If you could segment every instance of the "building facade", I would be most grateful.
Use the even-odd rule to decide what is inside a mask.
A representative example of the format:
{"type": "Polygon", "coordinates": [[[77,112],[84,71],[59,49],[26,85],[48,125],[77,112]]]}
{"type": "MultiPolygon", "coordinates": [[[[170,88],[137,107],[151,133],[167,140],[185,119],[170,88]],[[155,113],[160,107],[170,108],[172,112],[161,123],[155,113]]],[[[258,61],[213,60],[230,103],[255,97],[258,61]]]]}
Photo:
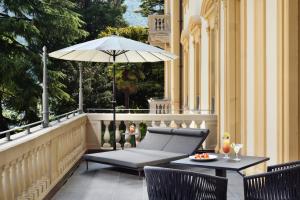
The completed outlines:
{"type": "Polygon", "coordinates": [[[244,144],[243,153],[249,155],[266,156],[270,157],[270,164],[293,160],[300,159],[299,114],[300,110],[299,85],[300,42],[299,19],[300,3],[296,0],[165,0],[165,14],[149,16],[149,39],[150,43],[161,47],[178,55],[179,59],[172,62],[165,63],[165,98],[170,100],[173,112],[194,113],[215,113],[218,117],[218,149],[221,143],[224,132],[230,132],[232,142],[244,144]]]}

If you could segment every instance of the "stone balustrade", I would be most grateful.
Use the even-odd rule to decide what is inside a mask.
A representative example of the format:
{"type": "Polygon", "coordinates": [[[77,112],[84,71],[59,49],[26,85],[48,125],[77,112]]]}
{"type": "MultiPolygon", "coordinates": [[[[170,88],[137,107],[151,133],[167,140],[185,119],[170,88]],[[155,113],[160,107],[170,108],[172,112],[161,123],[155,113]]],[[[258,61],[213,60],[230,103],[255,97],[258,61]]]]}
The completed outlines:
{"type": "MultiPolygon", "coordinates": [[[[24,136],[9,142],[0,142],[0,200],[11,200],[16,199],[37,200],[44,199],[54,187],[81,158],[87,149],[111,149],[112,144],[111,137],[112,132],[110,126],[113,116],[111,113],[90,113],[88,114],[81,114],[72,118],[56,124],[52,124],[51,127],[35,131],[28,135],[24,134],[24,136]]],[[[134,134],[137,141],[141,141],[141,127],[143,123],[148,126],[173,127],[206,127],[210,129],[210,134],[206,141],[206,147],[210,149],[215,148],[217,143],[217,117],[213,115],[185,114],[116,114],[116,134],[117,148],[121,148],[121,137],[125,134],[129,132],[129,126],[132,122],[136,125],[134,134]]],[[[130,139],[128,134],[125,135],[125,141],[122,145],[126,148],[131,148],[130,139]]]]}
{"type": "MultiPolygon", "coordinates": [[[[131,147],[129,141],[130,137],[128,136],[129,130],[129,126],[132,122],[136,125],[135,132],[135,136],[138,143],[141,138],[141,131],[140,126],[142,123],[147,125],[147,127],[170,127],[177,128],[181,127],[186,128],[188,127],[193,128],[207,128],[211,131],[204,145],[205,148],[213,150],[217,148],[217,143],[218,139],[217,134],[217,115],[201,114],[117,114],[116,117],[116,134],[115,134],[117,146],[118,148],[122,148],[121,147],[120,141],[123,134],[120,130],[121,122],[124,122],[123,127],[125,124],[125,139],[124,148],[131,147]]],[[[88,148],[92,149],[96,149],[100,148],[105,149],[112,149],[112,142],[111,137],[112,129],[110,132],[109,126],[112,121],[112,114],[106,114],[92,113],[88,114],[87,135],[87,144],[88,148]]]]}
{"type": "Polygon", "coordinates": [[[168,15],[150,15],[149,14],[148,19],[149,32],[164,32],[168,33],[170,30],[170,16],[168,15]]]}
{"type": "Polygon", "coordinates": [[[85,129],[86,125],[86,115],[82,114],[64,122],[31,134],[27,136],[0,146],[0,200],[27,199],[43,199],[49,192],[74,165],[79,160],[86,150],[86,144],[85,139],[86,133],[85,129]]]}
{"type": "Polygon", "coordinates": [[[148,18],[149,36],[148,40],[152,45],[159,46],[163,47],[164,45],[169,43],[170,39],[170,16],[168,15],[149,15],[148,18]]]}
{"type": "Polygon", "coordinates": [[[171,104],[170,100],[162,99],[159,100],[155,99],[150,99],[148,100],[149,106],[149,113],[154,114],[170,114],[171,112],[171,104]]]}

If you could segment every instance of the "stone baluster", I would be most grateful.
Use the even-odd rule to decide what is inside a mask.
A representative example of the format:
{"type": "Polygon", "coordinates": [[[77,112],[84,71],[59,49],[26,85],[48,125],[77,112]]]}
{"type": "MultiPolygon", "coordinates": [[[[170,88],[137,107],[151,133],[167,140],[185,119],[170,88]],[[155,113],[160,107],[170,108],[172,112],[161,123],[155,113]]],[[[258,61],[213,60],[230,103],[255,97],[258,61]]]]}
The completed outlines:
{"type": "Polygon", "coordinates": [[[104,121],[105,128],[104,139],[105,143],[103,144],[103,148],[111,148],[111,144],[109,143],[110,139],[109,127],[110,121],[104,121]]]}
{"type": "MultiPolygon", "coordinates": [[[[199,126],[200,129],[205,129],[206,127],[205,121],[203,120],[199,126]]],[[[203,149],[206,149],[207,147],[206,142],[207,138],[206,141],[205,139],[202,145],[203,149]]]]}
{"type": "Polygon", "coordinates": [[[151,124],[152,127],[157,127],[157,126],[154,120],[153,120],[151,124]]]}
{"type": "Polygon", "coordinates": [[[24,190],[24,186],[23,181],[24,177],[22,169],[23,165],[23,158],[21,155],[21,157],[17,159],[16,166],[16,176],[17,176],[16,178],[17,182],[18,194],[19,196],[22,195],[22,194],[24,190]]]}
{"type": "Polygon", "coordinates": [[[31,159],[32,163],[32,167],[31,171],[32,169],[33,179],[33,184],[31,190],[32,194],[33,192],[34,198],[38,198],[39,192],[38,183],[37,179],[38,181],[38,167],[37,152],[37,148],[36,148],[32,150],[32,155],[31,153],[32,161],[31,159]]]}
{"type": "Polygon", "coordinates": [[[129,129],[129,122],[127,121],[125,122],[124,122],[126,127],[125,132],[125,139],[124,148],[131,148],[130,140],[129,129]]]}
{"type": "Polygon", "coordinates": [[[41,150],[41,169],[42,179],[45,180],[46,174],[46,162],[47,158],[46,153],[46,144],[43,144],[41,150]]]}
{"type": "Polygon", "coordinates": [[[10,174],[11,180],[11,189],[13,197],[12,199],[17,199],[19,188],[18,189],[18,185],[17,181],[18,183],[17,177],[18,179],[17,174],[16,165],[16,161],[12,161],[11,164],[10,174]]]}
{"type": "Polygon", "coordinates": [[[136,124],[135,133],[135,137],[137,145],[139,143],[141,138],[140,125],[138,121],[133,122],[136,124]]]}
{"type": "Polygon", "coordinates": [[[161,120],[159,127],[167,127],[167,126],[164,121],[165,120],[161,120]]]}
{"type": "Polygon", "coordinates": [[[165,104],[163,102],[162,107],[162,112],[160,113],[165,114],[166,114],[165,109],[165,104]]]}
{"type": "Polygon", "coordinates": [[[170,128],[177,128],[178,127],[176,122],[174,121],[176,120],[172,120],[169,125],[170,128]]]}
{"type": "Polygon", "coordinates": [[[121,149],[122,148],[120,143],[121,137],[119,126],[120,126],[120,121],[116,121],[116,130],[115,135],[116,143],[116,147],[117,149],[121,149]]]}
{"type": "Polygon", "coordinates": [[[33,184],[35,185],[36,184],[37,176],[37,166],[36,153],[36,149],[33,149],[31,156],[32,158],[32,168],[33,182],[34,180],[33,184]]]}
{"type": "Polygon", "coordinates": [[[187,128],[188,127],[186,121],[184,119],[181,124],[182,129],[183,128],[187,128]]]}
{"type": "Polygon", "coordinates": [[[31,175],[29,167],[29,153],[25,153],[27,154],[24,154],[24,164],[23,173],[25,176],[24,180],[25,190],[25,194],[23,195],[27,196],[27,190],[29,189],[31,182],[31,175]]]}
{"type": "Polygon", "coordinates": [[[200,127],[201,129],[205,129],[206,127],[206,122],[203,120],[201,124],[200,123],[200,127]]]}
{"type": "Polygon", "coordinates": [[[197,128],[197,125],[195,121],[193,120],[192,120],[189,126],[189,128],[197,128]]]}
{"type": "Polygon", "coordinates": [[[71,161],[70,153],[72,149],[72,142],[73,136],[73,132],[72,132],[74,130],[71,130],[71,131],[68,135],[67,133],[67,136],[68,148],[63,159],[65,161],[64,166],[64,167],[63,174],[64,172],[68,167],[68,166],[71,161]]]}
{"type": "Polygon", "coordinates": [[[28,198],[28,193],[27,193],[29,186],[29,179],[28,170],[29,172],[28,167],[28,153],[24,153],[26,154],[23,154],[23,167],[21,168],[23,176],[23,181],[22,179],[23,185],[23,192],[22,190],[23,195],[22,195],[24,199],[25,197],[25,200],[27,196],[28,198]]]}
{"type": "Polygon", "coordinates": [[[45,191],[46,187],[44,180],[43,181],[44,175],[43,177],[44,173],[44,166],[43,161],[44,163],[44,157],[43,153],[44,145],[41,145],[38,150],[38,162],[39,166],[38,164],[39,177],[38,182],[39,180],[39,187],[41,192],[45,191]]]}
{"type": "Polygon", "coordinates": [[[21,170],[22,176],[22,196],[25,197],[28,186],[27,181],[28,181],[28,177],[26,169],[27,162],[27,158],[26,157],[27,153],[24,153],[22,156],[22,166],[20,170],[21,170]]]}
{"type": "Polygon", "coordinates": [[[166,127],[170,127],[171,121],[167,120],[164,120],[164,125],[165,123],[166,127]]]}
{"type": "Polygon", "coordinates": [[[4,195],[5,191],[4,184],[5,186],[3,174],[4,168],[2,165],[0,168],[0,199],[6,200],[5,199],[5,193],[4,195]]]}
{"type": "Polygon", "coordinates": [[[47,183],[47,188],[50,184],[51,174],[50,168],[51,160],[50,152],[51,146],[51,142],[49,141],[46,145],[45,156],[46,160],[45,161],[45,172],[47,180],[46,179],[47,183]]]}
{"type": "Polygon", "coordinates": [[[13,197],[13,193],[11,184],[10,171],[10,166],[8,165],[7,164],[4,168],[4,178],[5,188],[4,192],[5,200],[9,200],[14,199],[13,197]]]}
{"type": "Polygon", "coordinates": [[[36,160],[37,164],[36,162],[37,168],[37,178],[38,182],[40,180],[42,175],[41,166],[42,162],[41,161],[41,153],[40,155],[41,151],[41,146],[39,146],[38,148],[37,146],[36,155],[36,160]]]}
{"type": "MultiPolygon", "coordinates": [[[[63,145],[64,140],[64,136],[59,136],[57,142],[58,147],[59,151],[57,151],[57,157],[58,161],[61,161],[63,157],[64,151],[65,147],[66,149],[65,145],[63,145]]],[[[58,162],[58,173],[60,173],[60,170],[61,172],[63,165],[62,167],[63,163],[62,162],[58,162]]]]}
{"type": "Polygon", "coordinates": [[[33,155],[33,150],[31,150],[28,155],[28,166],[30,178],[30,188],[34,183],[34,177],[33,170],[34,172],[33,162],[33,158],[32,153],[33,155]]]}

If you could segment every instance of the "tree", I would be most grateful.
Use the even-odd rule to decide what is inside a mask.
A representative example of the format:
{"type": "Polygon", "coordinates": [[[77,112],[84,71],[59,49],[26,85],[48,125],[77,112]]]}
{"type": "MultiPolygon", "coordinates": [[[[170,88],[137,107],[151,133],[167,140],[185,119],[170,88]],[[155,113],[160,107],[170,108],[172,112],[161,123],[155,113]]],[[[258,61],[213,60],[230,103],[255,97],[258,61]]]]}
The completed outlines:
{"type": "MultiPolygon", "coordinates": [[[[29,123],[39,119],[39,113],[38,106],[41,100],[41,83],[42,79],[41,52],[43,46],[46,45],[49,51],[64,47],[87,35],[87,33],[81,28],[84,23],[80,18],[80,15],[74,12],[76,4],[69,0],[34,0],[30,1],[16,0],[0,0],[1,7],[0,12],[0,82],[0,121],[2,125],[1,130],[7,129],[9,121],[3,114],[3,109],[14,111],[22,116],[21,123],[29,123]]],[[[52,61],[48,63],[50,84],[49,89],[52,97],[52,101],[56,99],[63,99],[70,96],[63,91],[65,87],[60,81],[66,77],[60,71],[60,61],[52,61]]]]}
{"type": "Polygon", "coordinates": [[[164,14],[164,0],[141,0],[141,2],[140,6],[141,10],[137,11],[138,12],[142,14],[142,16],[147,17],[148,15],[159,14],[164,14]]]}
{"type": "MultiPolygon", "coordinates": [[[[123,4],[123,0],[116,0],[112,1],[102,0],[76,0],[76,12],[80,13],[82,17],[82,20],[86,22],[82,28],[90,34],[86,37],[76,41],[78,43],[83,42],[97,38],[99,33],[108,26],[122,27],[127,25],[123,18],[126,8],[123,4]]],[[[107,74],[107,64],[95,63],[86,63],[82,63],[83,69],[83,84],[84,104],[84,108],[95,108],[99,107],[104,108],[109,108],[111,105],[111,85],[110,78],[107,74]]],[[[61,71],[65,74],[72,74],[60,81],[66,86],[64,90],[70,95],[70,98],[59,99],[58,101],[52,102],[52,109],[55,113],[66,112],[76,109],[78,105],[77,98],[78,100],[78,79],[79,75],[78,70],[78,63],[74,62],[64,62],[61,71]]]]}
{"type": "MultiPolygon", "coordinates": [[[[135,64],[115,64],[116,68],[116,85],[118,90],[117,93],[117,100],[118,104],[125,105],[126,108],[144,108],[148,108],[148,104],[147,100],[151,97],[156,97],[160,98],[163,97],[163,68],[164,70],[163,63],[149,63],[135,64]],[[129,96],[133,100],[131,105],[129,105],[129,96]],[[119,92],[124,93],[120,96],[119,92]],[[119,98],[123,96],[123,100],[119,98]]],[[[106,30],[101,32],[99,36],[103,37],[111,35],[118,35],[135,40],[143,42],[147,42],[148,36],[148,30],[143,27],[138,27],[130,26],[132,27],[118,28],[108,27],[106,30]]],[[[112,77],[112,66],[110,66],[109,71],[110,77],[112,77]]]]}
{"type": "Polygon", "coordinates": [[[123,15],[126,11],[126,7],[127,6],[123,5],[124,0],[116,0],[112,1],[102,0],[77,0],[78,8],[78,13],[82,14],[83,19],[86,23],[84,29],[89,32],[89,36],[85,40],[95,39],[101,31],[105,30],[106,26],[120,27],[124,27],[127,25],[124,19],[123,20],[123,15]]]}

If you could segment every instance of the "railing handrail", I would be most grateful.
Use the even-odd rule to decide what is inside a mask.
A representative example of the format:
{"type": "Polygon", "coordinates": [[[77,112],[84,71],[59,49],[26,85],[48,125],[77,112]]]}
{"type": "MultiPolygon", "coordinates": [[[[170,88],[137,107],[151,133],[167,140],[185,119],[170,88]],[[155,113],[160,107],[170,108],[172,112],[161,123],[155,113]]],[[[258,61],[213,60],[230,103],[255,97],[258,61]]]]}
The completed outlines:
{"type": "MultiPolygon", "coordinates": [[[[140,111],[147,110],[147,111],[151,109],[137,109],[139,108],[135,109],[127,109],[123,108],[125,109],[121,108],[116,108],[116,111],[122,110],[120,111],[127,111],[125,110],[129,111],[132,110],[136,111],[140,111]]],[[[87,110],[100,110],[111,111],[114,109],[110,108],[87,108],[87,110]]]]}
{"type": "MultiPolygon", "coordinates": [[[[35,126],[40,124],[43,125],[44,121],[45,120],[42,120],[28,124],[16,127],[13,128],[5,131],[0,132],[0,136],[5,134],[8,141],[11,141],[11,139],[10,137],[12,132],[14,132],[20,130],[26,130],[27,128],[27,133],[30,134],[30,128],[35,127],[35,126]]],[[[56,121],[60,122],[60,119],[67,116],[67,120],[70,114],[73,114],[75,117],[75,115],[79,110],[78,108],[77,110],[71,111],[57,116],[53,117],[51,121],[53,121],[58,120],[56,121]]]]}
{"type": "Polygon", "coordinates": [[[17,127],[4,131],[0,132],[0,135],[6,134],[7,133],[16,131],[21,129],[25,129],[29,127],[35,126],[36,125],[41,124],[45,121],[42,120],[40,121],[34,122],[32,123],[17,127]]]}
{"type": "Polygon", "coordinates": [[[50,120],[52,121],[56,121],[54,120],[60,119],[64,117],[67,117],[67,119],[70,114],[76,115],[75,114],[81,110],[78,109],[76,110],[75,110],[59,115],[55,116],[50,120]]]}
{"type": "MultiPolygon", "coordinates": [[[[178,112],[186,111],[197,112],[209,112],[209,114],[214,114],[212,109],[200,109],[202,110],[192,109],[187,110],[185,109],[170,109],[170,111],[171,112],[167,114],[172,114],[172,112],[171,111],[178,112]]],[[[89,111],[113,111],[113,109],[111,108],[88,108],[86,109],[88,113],[92,113],[89,111]]],[[[116,108],[116,111],[149,111],[152,109],[128,109],[116,108]]],[[[153,113],[148,113],[151,114],[155,114],[153,113]]],[[[198,113],[194,113],[196,114],[198,113]]]]}

